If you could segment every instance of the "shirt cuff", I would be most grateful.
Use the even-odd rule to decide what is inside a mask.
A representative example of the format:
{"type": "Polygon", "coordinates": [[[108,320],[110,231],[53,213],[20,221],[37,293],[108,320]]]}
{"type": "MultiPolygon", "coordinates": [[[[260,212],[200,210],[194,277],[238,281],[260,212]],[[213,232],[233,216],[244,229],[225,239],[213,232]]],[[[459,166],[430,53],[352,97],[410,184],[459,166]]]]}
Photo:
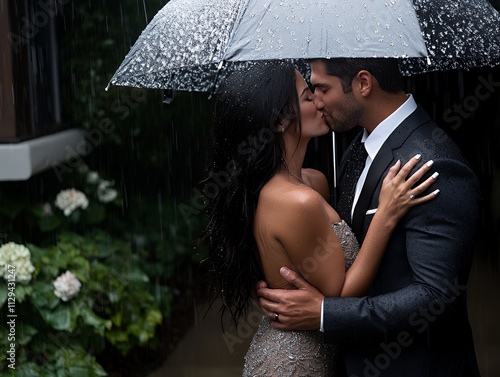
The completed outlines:
{"type": "Polygon", "coordinates": [[[323,312],[324,304],[324,300],[322,300],[321,308],[320,321],[320,331],[323,332],[324,332],[323,321],[323,312]]]}

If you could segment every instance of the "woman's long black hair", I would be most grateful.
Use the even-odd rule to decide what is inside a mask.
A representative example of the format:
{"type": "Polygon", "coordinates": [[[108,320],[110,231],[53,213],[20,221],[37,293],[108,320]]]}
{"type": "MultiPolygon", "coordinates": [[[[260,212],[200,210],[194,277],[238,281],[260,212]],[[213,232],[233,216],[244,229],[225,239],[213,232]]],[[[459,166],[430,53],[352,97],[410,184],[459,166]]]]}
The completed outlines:
{"type": "Polygon", "coordinates": [[[249,307],[251,294],[256,282],[263,278],[259,261],[257,247],[253,233],[254,217],[260,191],[276,172],[283,168],[284,145],[281,130],[279,125],[282,120],[291,127],[300,127],[300,113],[295,81],[294,66],[288,62],[255,62],[250,68],[230,74],[219,87],[215,107],[210,173],[204,181],[206,190],[210,192],[212,197],[208,206],[208,223],[201,239],[208,242],[211,278],[211,302],[218,298],[222,298],[222,316],[227,309],[235,323],[246,314],[249,307]]]}

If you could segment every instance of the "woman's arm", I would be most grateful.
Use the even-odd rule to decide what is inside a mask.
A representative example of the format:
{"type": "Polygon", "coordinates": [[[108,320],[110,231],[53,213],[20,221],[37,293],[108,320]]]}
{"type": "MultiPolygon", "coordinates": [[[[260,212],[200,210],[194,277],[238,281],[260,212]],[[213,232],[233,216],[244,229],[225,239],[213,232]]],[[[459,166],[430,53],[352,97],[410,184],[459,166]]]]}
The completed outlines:
{"type": "Polygon", "coordinates": [[[379,206],[362,247],[353,265],[346,274],[345,269],[345,260],[342,247],[331,226],[332,222],[327,208],[330,208],[319,193],[306,186],[298,186],[291,196],[287,197],[280,213],[279,240],[299,272],[306,280],[326,296],[354,295],[362,295],[373,281],[391,234],[397,223],[411,207],[430,200],[437,195],[431,194],[418,198],[410,199],[410,194],[417,195],[424,191],[436,180],[432,177],[416,187],[412,188],[431,167],[426,164],[405,181],[412,168],[418,164],[419,160],[413,158],[399,171],[400,163],[394,164],[384,180],[384,186],[380,195],[379,206]]]}
{"type": "Polygon", "coordinates": [[[306,186],[298,186],[291,195],[283,199],[285,203],[281,212],[279,225],[280,230],[278,240],[282,245],[295,267],[305,279],[326,295],[339,296],[344,281],[345,269],[345,260],[342,247],[331,226],[332,222],[331,217],[333,211],[318,192],[306,186]]]}
{"type": "Polygon", "coordinates": [[[413,187],[432,166],[431,162],[426,163],[416,172],[406,180],[409,173],[420,162],[420,156],[413,157],[398,173],[400,165],[399,161],[390,169],[384,180],[379,199],[379,206],[375,214],[360,250],[352,266],[345,274],[345,280],[340,295],[344,297],[361,296],[365,294],[375,277],[389,240],[398,222],[408,211],[413,206],[426,202],[435,198],[439,191],[437,190],[432,193],[420,198],[415,197],[428,188],[437,178],[437,173],[413,189],[413,187]]]}

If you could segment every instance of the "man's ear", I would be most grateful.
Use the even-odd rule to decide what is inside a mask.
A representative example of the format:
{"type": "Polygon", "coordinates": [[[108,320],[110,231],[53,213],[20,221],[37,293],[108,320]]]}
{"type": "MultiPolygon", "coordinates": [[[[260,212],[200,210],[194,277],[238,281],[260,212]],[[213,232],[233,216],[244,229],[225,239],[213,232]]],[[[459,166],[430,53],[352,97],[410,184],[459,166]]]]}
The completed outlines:
{"type": "Polygon", "coordinates": [[[358,72],[353,81],[353,86],[356,85],[357,90],[359,94],[363,97],[367,97],[371,92],[373,90],[373,86],[375,82],[374,78],[369,71],[365,70],[362,70],[358,72]]]}

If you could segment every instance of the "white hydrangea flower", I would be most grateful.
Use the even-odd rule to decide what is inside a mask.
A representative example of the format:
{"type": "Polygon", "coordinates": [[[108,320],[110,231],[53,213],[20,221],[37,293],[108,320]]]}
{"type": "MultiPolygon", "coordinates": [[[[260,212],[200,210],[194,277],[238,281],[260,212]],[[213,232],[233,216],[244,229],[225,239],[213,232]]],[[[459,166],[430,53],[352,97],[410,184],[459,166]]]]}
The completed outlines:
{"type": "Polygon", "coordinates": [[[29,249],[23,245],[18,244],[11,242],[5,244],[0,247],[0,272],[7,281],[10,274],[9,269],[9,265],[14,267],[15,271],[16,281],[23,284],[28,284],[30,281],[35,268],[31,262],[30,258],[31,256],[29,249]]]}
{"type": "Polygon", "coordinates": [[[95,184],[99,181],[100,177],[99,178],[99,173],[94,171],[88,171],[86,179],[87,183],[91,184],[95,184]]]}
{"type": "Polygon", "coordinates": [[[69,301],[72,298],[76,296],[79,291],[81,287],[81,283],[75,276],[72,272],[66,270],[66,272],[57,277],[53,284],[55,289],[54,292],[55,295],[65,302],[69,301]]]}
{"type": "Polygon", "coordinates": [[[99,184],[97,188],[97,196],[99,201],[103,203],[107,203],[111,202],[116,199],[118,195],[116,190],[109,187],[114,186],[114,182],[113,182],[102,180],[99,184]]]}
{"type": "Polygon", "coordinates": [[[74,189],[67,189],[69,190],[64,190],[59,193],[56,198],[55,205],[64,212],[64,216],[69,216],[75,209],[79,208],[86,209],[89,203],[87,198],[84,193],[74,189]]]}

